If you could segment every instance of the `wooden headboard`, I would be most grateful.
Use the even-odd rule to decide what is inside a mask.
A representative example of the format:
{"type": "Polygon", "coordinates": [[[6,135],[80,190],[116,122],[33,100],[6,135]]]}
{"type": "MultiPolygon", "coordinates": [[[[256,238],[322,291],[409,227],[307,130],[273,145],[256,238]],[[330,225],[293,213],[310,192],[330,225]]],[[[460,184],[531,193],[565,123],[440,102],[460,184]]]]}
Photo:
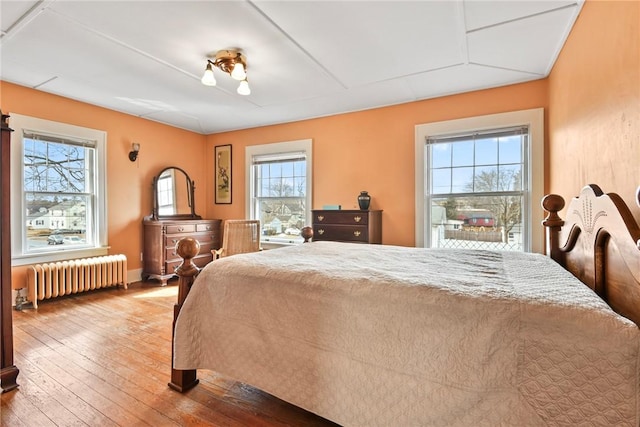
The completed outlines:
{"type": "MultiPolygon", "coordinates": [[[[565,202],[561,196],[553,194],[545,196],[542,200],[542,207],[549,213],[542,223],[546,229],[546,253],[563,266],[593,290],[611,306],[615,311],[633,321],[640,326],[640,229],[629,209],[621,197],[614,193],[605,194],[597,185],[591,184],[584,187],[578,196],[570,201],[564,221],[558,216],[558,212],[564,208],[565,202]]],[[[640,206],[640,187],[636,196],[640,206]]]]}

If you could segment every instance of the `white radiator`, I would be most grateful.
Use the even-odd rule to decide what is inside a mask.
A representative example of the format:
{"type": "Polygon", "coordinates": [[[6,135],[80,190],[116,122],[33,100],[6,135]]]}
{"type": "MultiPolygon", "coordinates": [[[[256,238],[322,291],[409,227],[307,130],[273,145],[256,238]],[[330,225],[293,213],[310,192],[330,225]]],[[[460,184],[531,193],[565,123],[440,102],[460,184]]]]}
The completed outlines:
{"type": "Polygon", "coordinates": [[[59,262],[32,265],[27,271],[27,280],[28,300],[33,303],[33,307],[37,309],[37,302],[46,299],[113,286],[122,285],[127,289],[127,261],[126,256],[121,254],[96,257],[59,262]]]}

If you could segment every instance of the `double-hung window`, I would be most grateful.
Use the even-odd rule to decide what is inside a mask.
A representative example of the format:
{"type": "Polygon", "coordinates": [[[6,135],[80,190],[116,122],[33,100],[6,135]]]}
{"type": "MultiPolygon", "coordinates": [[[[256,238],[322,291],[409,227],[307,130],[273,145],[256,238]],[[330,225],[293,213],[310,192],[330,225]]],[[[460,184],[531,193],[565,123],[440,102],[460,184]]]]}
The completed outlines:
{"type": "Polygon", "coordinates": [[[513,250],[523,251],[523,238],[528,223],[525,192],[528,187],[526,154],[528,150],[528,127],[517,127],[451,136],[432,137],[427,139],[427,187],[426,196],[431,222],[430,247],[513,250]]]}
{"type": "Polygon", "coordinates": [[[543,109],[534,109],[420,125],[416,127],[416,245],[426,247],[510,250],[543,252],[542,211],[539,207],[544,185],[543,154],[543,109]]]}
{"type": "Polygon", "coordinates": [[[246,147],[247,191],[247,216],[251,219],[259,219],[261,224],[261,241],[264,246],[301,243],[304,239],[300,236],[301,228],[310,223],[312,153],[310,140],[295,141],[246,147]]]}
{"type": "Polygon", "coordinates": [[[14,129],[12,149],[12,247],[15,265],[36,262],[103,254],[106,246],[106,230],[105,205],[106,187],[104,174],[106,134],[100,131],[13,114],[11,118],[11,125],[14,129]]]}

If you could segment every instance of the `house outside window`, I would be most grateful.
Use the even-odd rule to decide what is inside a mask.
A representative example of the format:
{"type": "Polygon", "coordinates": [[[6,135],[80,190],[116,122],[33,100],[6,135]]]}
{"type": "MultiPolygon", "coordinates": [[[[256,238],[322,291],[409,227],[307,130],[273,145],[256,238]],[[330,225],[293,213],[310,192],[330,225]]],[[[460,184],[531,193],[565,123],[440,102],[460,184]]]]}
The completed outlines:
{"type": "Polygon", "coordinates": [[[12,245],[13,265],[50,261],[106,254],[106,189],[105,174],[106,132],[12,114],[10,124],[14,130],[12,137],[12,245]]]}
{"type": "Polygon", "coordinates": [[[532,251],[542,253],[544,249],[544,233],[540,225],[544,213],[538,207],[544,191],[544,141],[543,108],[424,124],[416,126],[416,247],[446,247],[532,251]]]}
{"type": "Polygon", "coordinates": [[[312,140],[302,140],[246,147],[247,198],[247,217],[251,219],[259,219],[261,224],[261,242],[265,247],[301,243],[304,239],[300,236],[301,228],[310,223],[312,168],[312,140]]]}

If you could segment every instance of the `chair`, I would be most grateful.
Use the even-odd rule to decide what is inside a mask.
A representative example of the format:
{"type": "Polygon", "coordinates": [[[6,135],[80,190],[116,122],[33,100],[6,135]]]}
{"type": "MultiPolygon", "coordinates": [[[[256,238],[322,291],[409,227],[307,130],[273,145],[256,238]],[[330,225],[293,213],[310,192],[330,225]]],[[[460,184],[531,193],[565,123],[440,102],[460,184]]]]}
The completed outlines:
{"type": "Polygon", "coordinates": [[[260,250],[260,220],[243,220],[231,219],[225,221],[224,226],[222,246],[220,249],[211,251],[215,259],[241,253],[256,252],[260,250]]]}

